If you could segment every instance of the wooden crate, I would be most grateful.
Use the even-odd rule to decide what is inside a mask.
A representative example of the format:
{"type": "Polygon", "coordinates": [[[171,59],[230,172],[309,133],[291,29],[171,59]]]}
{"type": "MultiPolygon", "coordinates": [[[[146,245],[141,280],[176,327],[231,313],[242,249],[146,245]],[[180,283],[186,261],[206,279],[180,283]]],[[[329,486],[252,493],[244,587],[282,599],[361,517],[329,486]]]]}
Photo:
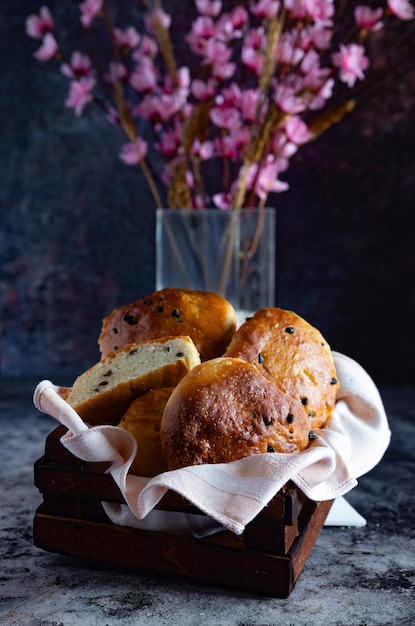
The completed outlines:
{"type": "MultiPolygon", "coordinates": [[[[36,546],[48,551],[91,559],[121,567],[150,570],[216,585],[223,585],[280,598],[287,598],[293,589],[323,525],[332,503],[311,501],[293,484],[286,485],[247,527],[240,537],[226,530],[201,539],[174,536],[158,532],[140,530],[111,523],[101,505],[101,501],[126,503],[110,474],[105,474],[108,464],[83,462],[64,449],[59,439],[67,430],[61,425],[47,437],[44,456],[35,463],[35,483],[43,497],[43,502],[36,512],[34,520],[34,541],[36,546]]],[[[200,515],[205,515],[181,496],[169,491],[156,507],[161,510],[185,512],[200,515]]]]}

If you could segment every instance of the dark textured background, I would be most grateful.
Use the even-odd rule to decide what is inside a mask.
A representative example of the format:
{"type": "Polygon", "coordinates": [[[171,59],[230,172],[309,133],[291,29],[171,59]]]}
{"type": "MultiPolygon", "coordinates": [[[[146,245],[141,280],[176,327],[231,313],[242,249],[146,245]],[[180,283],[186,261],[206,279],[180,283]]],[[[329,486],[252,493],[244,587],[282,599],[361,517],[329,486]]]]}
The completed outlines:
{"type": "MultiPolygon", "coordinates": [[[[1,369],[3,378],[16,375],[54,376],[55,382],[64,382],[98,360],[97,340],[102,317],[118,306],[150,293],[154,287],[154,216],[151,199],[138,170],[126,167],[117,157],[123,137],[93,108],[78,120],[62,105],[67,93],[67,79],[31,58],[37,44],[24,35],[24,16],[38,10],[38,0],[2,0],[0,11],[0,129],[0,223],[1,369]]],[[[297,311],[322,331],[333,348],[346,353],[359,361],[379,383],[413,383],[415,334],[413,223],[415,192],[415,81],[413,33],[404,64],[399,56],[393,57],[393,69],[387,74],[386,88],[318,140],[302,149],[286,174],[292,189],[272,200],[278,211],[277,254],[277,305],[297,311]]],[[[50,2],[62,12],[77,3],[50,2]]]]}

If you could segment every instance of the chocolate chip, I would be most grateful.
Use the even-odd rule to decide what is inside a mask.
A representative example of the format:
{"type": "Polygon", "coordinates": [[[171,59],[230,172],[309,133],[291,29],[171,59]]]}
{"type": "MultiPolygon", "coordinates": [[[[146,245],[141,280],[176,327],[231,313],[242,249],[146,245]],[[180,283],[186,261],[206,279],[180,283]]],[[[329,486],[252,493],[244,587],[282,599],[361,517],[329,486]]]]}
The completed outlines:
{"type": "Polygon", "coordinates": [[[295,330],[293,326],[289,326],[285,328],[285,332],[287,332],[289,334],[294,334],[295,332],[295,330]]]}
{"type": "Polygon", "coordinates": [[[273,447],[270,445],[268,445],[267,448],[267,453],[275,453],[275,451],[274,447],[273,447]]]}
{"type": "Polygon", "coordinates": [[[123,319],[124,319],[125,322],[130,325],[136,325],[138,322],[138,317],[131,314],[126,314],[123,319]]]}
{"type": "Polygon", "coordinates": [[[164,312],[164,308],[162,306],[158,306],[157,308],[157,312],[160,313],[164,312]]]}
{"type": "Polygon", "coordinates": [[[104,377],[108,377],[112,375],[113,371],[112,373],[112,370],[108,370],[107,372],[103,374],[104,377]]]}
{"type": "Polygon", "coordinates": [[[312,430],[311,429],[308,435],[309,442],[310,441],[311,441],[315,439],[316,439],[316,433],[312,430]]]}
{"type": "Polygon", "coordinates": [[[101,381],[99,384],[99,386],[104,386],[108,385],[108,381],[101,381]]]}
{"type": "Polygon", "coordinates": [[[265,361],[265,357],[260,353],[258,355],[258,363],[263,363],[265,361]]]}
{"type": "Polygon", "coordinates": [[[115,326],[112,330],[112,331],[114,334],[118,334],[118,330],[115,326]]]}
{"type": "Polygon", "coordinates": [[[171,313],[172,317],[178,318],[179,316],[180,318],[180,311],[178,309],[174,309],[171,313]]]}
{"type": "Polygon", "coordinates": [[[133,354],[137,353],[137,349],[132,349],[129,351],[129,355],[135,355],[133,354]]]}
{"type": "Polygon", "coordinates": [[[286,420],[288,424],[292,424],[294,420],[294,415],[290,413],[290,414],[287,415],[286,420]]]}
{"type": "Polygon", "coordinates": [[[332,385],[336,385],[338,381],[337,380],[334,376],[333,378],[331,378],[330,384],[332,385]]]}
{"type": "Polygon", "coordinates": [[[272,416],[266,415],[262,415],[262,418],[263,422],[266,426],[270,426],[272,423],[272,416]]]}
{"type": "Polygon", "coordinates": [[[185,355],[184,354],[183,352],[177,352],[176,355],[176,357],[181,358],[185,355]]]}
{"type": "Polygon", "coordinates": [[[151,306],[153,303],[154,302],[150,299],[145,299],[144,301],[143,299],[143,304],[149,306],[151,306]]]}
{"type": "Polygon", "coordinates": [[[306,397],[301,397],[301,402],[305,407],[308,403],[308,398],[306,397]]]}
{"type": "Polygon", "coordinates": [[[314,411],[311,411],[308,413],[308,417],[313,418],[315,417],[315,413],[314,411]]]}

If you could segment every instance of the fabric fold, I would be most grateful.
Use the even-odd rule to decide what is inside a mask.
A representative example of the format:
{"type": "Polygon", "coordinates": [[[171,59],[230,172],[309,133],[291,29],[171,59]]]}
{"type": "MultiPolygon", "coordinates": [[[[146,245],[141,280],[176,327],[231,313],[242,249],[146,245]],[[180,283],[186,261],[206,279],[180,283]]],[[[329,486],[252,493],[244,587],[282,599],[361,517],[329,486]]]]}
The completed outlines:
{"type": "Polygon", "coordinates": [[[350,358],[337,352],[332,352],[340,385],[335,408],[327,426],[316,431],[316,438],[305,451],[293,454],[265,454],[253,455],[231,463],[198,465],[165,472],[152,478],[132,476],[128,472],[137,450],[134,438],[126,431],[114,426],[96,426],[89,428],[62,397],[63,389],[48,381],[41,381],[34,392],[34,403],[37,408],[55,418],[69,429],[60,441],[66,448],[83,461],[103,461],[111,463],[109,471],[126,501],[126,505],[103,503],[104,508],[113,523],[147,528],[152,525],[176,533],[191,531],[196,536],[210,533],[224,527],[240,535],[246,526],[270,501],[288,481],[293,481],[312,501],[330,500],[343,495],[356,486],[358,478],[372,469],[380,461],[390,442],[390,430],[380,394],[372,379],[360,365],[350,358]],[[180,517],[172,516],[162,519],[155,507],[168,490],[175,491],[207,515],[207,519],[200,515],[180,517]]]}

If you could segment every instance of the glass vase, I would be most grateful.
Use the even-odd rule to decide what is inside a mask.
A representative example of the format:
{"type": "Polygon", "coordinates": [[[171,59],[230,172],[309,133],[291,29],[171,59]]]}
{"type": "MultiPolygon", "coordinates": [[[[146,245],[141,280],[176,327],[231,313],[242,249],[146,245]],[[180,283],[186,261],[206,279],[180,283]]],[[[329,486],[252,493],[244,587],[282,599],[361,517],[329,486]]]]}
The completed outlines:
{"type": "Polygon", "coordinates": [[[259,208],[222,211],[215,209],[190,210],[186,209],[162,209],[157,209],[156,232],[156,290],[168,287],[212,291],[225,297],[234,307],[237,312],[239,322],[260,308],[275,306],[275,247],[276,213],[274,208],[259,208]]]}

